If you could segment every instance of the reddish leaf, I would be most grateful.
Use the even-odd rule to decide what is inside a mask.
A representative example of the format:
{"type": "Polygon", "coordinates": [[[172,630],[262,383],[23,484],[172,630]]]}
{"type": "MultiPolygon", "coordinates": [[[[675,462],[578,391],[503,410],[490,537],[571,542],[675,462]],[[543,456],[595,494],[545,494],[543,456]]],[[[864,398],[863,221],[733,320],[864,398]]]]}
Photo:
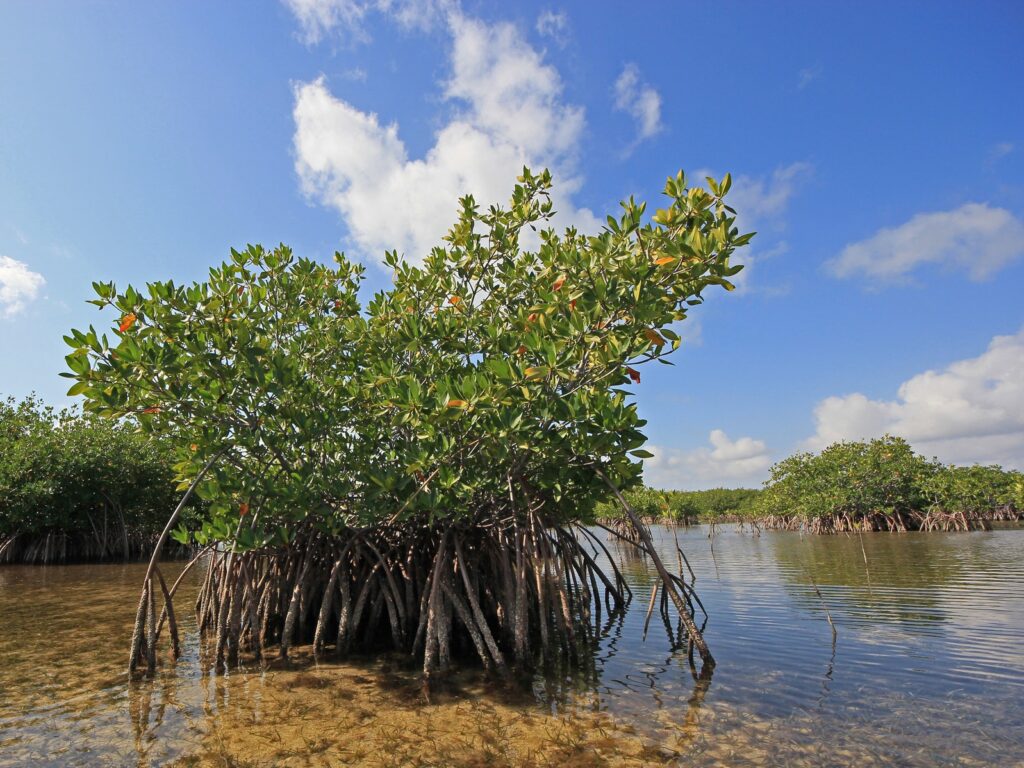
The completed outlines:
{"type": "Polygon", "coordinates": [[[677,258],[667,256],[657,259],[654,263],[659,266],[667,264],[677,262],[677,258]]]}
{"type": "Polygon", "coordinates": [[[565,276],[559,276],[552,285],[552,291],[559,291],[565,282],[565,276]]]}
{"type": "Polygon", "coordinates": [[[247,502],[242,502],[239,507],[239,515],[244,516],[249,513],[250,507],[247,502]]]}
{"type": "Polygon", "coordinates": [[[123,317],[118,328],[122,333],[127,331],[134,325],[137,320],[137,316],[133,313],[129,313],[123,317]]]}
{"type": "Polygon", "coordinates": [[[466,401],[457,399],[452,399],[447,402],[447,407],[452,408],[466,408],[467,406],[466,401]]]}
{"type": "Polygon", "coordinates": [[[160,412],[161,408],[158,406],[151,406],[143,409],[143,414],[155,414],[160,412]]]}
{"type": "Polygon", "coordinates": [[[639,384],[641,380],[640,373],[636,370],[631,367],[627,366],[626,370],[629,377],[634,383],[639,384]]]}
{"type": "Polygon", "coordinates": [[[664,338],[658,333],[652,329],[644,329],[643,333],[647,339],[651,341],[651,343],[660,347],[666,343],[664,338]]]}
{"type": "Polygon", "coordinates": [[[453,295],[448,300],[449,303],[453,305],[457,305],[462,301],[461,297],[453,295]]]}
{"type": "Polygon", "coordinates": [[[524,345],[520,345],[517,350],[517,355],[522,356],[528,351],[524,345]]]}

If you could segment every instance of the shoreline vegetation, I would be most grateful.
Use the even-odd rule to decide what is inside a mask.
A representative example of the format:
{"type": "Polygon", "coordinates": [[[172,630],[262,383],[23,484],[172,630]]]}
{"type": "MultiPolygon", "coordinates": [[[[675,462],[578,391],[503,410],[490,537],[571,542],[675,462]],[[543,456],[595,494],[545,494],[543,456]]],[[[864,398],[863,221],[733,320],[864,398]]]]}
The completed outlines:
{"type": "Polygon", "coordinates": [[[108,330],[74,330],[67,336],[70,395],[82,395],[87,413],[128,421],[174,447],[177,479],[206,505],[195,526],[183,525],[176,510],[161,533],[142,584],[128,667],[155,673],[161,632],[177,656],[173,594],[157,566],[166,542],[214,548],[196,608],[203,636],[212,641],[217,667],[308,643],[318,652],[400,651],[421,663],[425,684],[465,657],[502,676],[542,664],[580,664],[631,593],[615,564],[599,565],[605,545],[585,529],[597,502],[614,496],[636,531],[636,544],[658,569],[662,619],[673,646],[686,646],[693,674],[709,674],[715,662],[696,623],[698,600],[682,575],[669,572],[620,489],[638,483],[646,439],[633,395],[644,365],[662,361],[681,344],[673,327],[702,303],[705,290],[734,288],[729,279],[742,268],[729,260],[753,235],[738,232],[735,212],[725,201],[732,177],[690,187],[681,172],[665,183],[666,207],[647,217],[645,204],[630,199],[597,237],[549,228],[551,174],[523,170],[507,208],[482,208],[469,196],[459,202],[459,219],[438,247],[417,264],[388,252],[394,281],[364,304],[362,266],[336,253],[334,266],[295,257],[288,248],[246,247],[191,286],[157,281],[140,290],[96,282],[94,304],[111,315],[108,330]]]}
{"type": "MultiPolygon", "coordinates": [[[[126,424],[69,410],[57,411],[31,396],[18,403],[12,397],[0,403],[0,563],[34,564],[144,560],[159,540],[166,510],[179,501],[172,451],[126,424]]],[[[834,444],[818,455],[802,453],[776,464],[765,489],[721,488],[696,491],[662,490],[641,486],[624,491],[625,498],[645,525],[735,524],[756,529],[792,530],[818,534],[861,532],[960,531],[989,529],[992,523],[1024,520],[1024,474],[994,466],[953,466],[925,460],[912,452],[904,440],[887,436],[874,441],[834,444]]],[[[640,540],[617,499],[598,502],[592,518],[614,536],[633,542],[640,540]]],[[[204,502],[193,497],[181,525],[206,541],[211,529],[203,534],[198,513],[204,502]]],[[[171,539],[163,553],[166,558],[187,559],[198,552],[194,534],[184,543],[171,539]]]]}
{"type": "MultiPolygon", "coordinates": [[[[137,432],[133,425],[79,413],[76,409],[54,410],[32,395],[19,402],[12,397],[0,402],[0,563],[37,564],[141,560],[149,556],[158,539],[168,512],[180,499],[170,445],[137,432]]],[[[190,548],[175,544],[166,554],[172,557],[186,557],[190,548]]],[[[192,503],[184,518],[191,523],[200,507],[192,503]]]]}
{"type": "MultiPolygon", "coordinates": [[[[629,491],[626,496],[643,520],[650,524],[676,525],[733,523],[760,528],[823,534],[862,532],[964,531],[990,528],[991,522],[1016,522],[1024,518],[1024,473],[991,465],[955,466],[929,460],[915,453],[904,439],[888,436],[868,441],[835,443],[819,453],[799,453],[774,465],[764,489],[715,489],[700,491],[667,491],[641,487],[629,491]]],[[[597,520],[615,534],[628,539],[632,533],[615,507],[602,503],[597,510],[597,520]]]]}

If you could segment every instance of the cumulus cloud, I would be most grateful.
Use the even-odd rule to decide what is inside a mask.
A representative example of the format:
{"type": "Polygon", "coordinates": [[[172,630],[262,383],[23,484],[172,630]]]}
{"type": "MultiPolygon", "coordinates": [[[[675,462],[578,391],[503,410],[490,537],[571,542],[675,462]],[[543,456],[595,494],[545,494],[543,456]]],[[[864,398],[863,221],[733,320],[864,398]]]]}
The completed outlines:
{"type": "Polygon", "coordinates": [[[310,198],[339,211],[358,252],[380,257],[385,249],[394,249],[416,261],[428,253],[455,219],[458,196],[470,192],[482,206],[507,200],[522,165],[551,168],[556,176],[556,225],[574,224],[585,231],[598,232],[601,225],[589,210],[574,207],[570,196],[581,184],[576,175],[576,150],[585,125],[584,109],[564,102],[560,75],[524,38],[515,26],[505,23],[489,25],[453,12],[446,17],[451,38],[450,73],[441,93],[454,112],[436,134],[434,144],[422,158],[410,158],[397,126],[332,95],[324,78],[295,87],[295,165],[303,190],[310,198]]]}
{"type": "Polygon", "coordinates": [[[642,81],[638,67],[630,62],[624,68],[614,84],[614,105],[616,110],[626,112],[634,119],[637,129],[636,143],[657,134],[662,128],[661,117],[661,96],[653,87],[642,81]]]}
{"type": "Polygon", "coordinates": [[[563,12],[556,12],[549,10],[545,10],[539,16],[536,23],[536,30],[541,36],[549,38],[553,40],[560,46],[565,46],[566,38],[568,31],[568,16],[563,12]]]}
{"type": "Polygon", "coordinates": [[[984,280],[1006,265],[1024,254],[1024,224],[1007,209],[993,207],[986,203],[969,203],[950,211],[917,214],[899,227],[881,229],[868,239],[846,246],[840,254],[827,264],[834,276],[845,278],[859,275],[880,283],[900,280],[922,264],[937,264],[948,268],[965,270],[973,281],[984,280]]]}
{"type": "Polygon", "coordinates": [[[0,255],[0,316],[10,318],[22,311],[28,302],[36,298],[45,281],[42,275],[31,270],[25,263],[4,255],[0,255]]]}
{"type": "Polygon", "coordinates": [[[644,478],[647,485],[658,488],[695,490],[717,487],[758,486],[765,478],[772,459],[764,442],[746,436],[732,441],[724,431],[717,429],[709,433],[709,446],[688,450],[683,450],[648,445],[648,449],[655,457],[644,461],[644,478]]]}
{"type": "Polygon", "coordinates": [[[1016,334],[993,338],[986,351],[977,357],[955,362],[940,371],[928,371],[914,376],[899,387],[896,398],[891,400],[873,400],[859,393],[826,398],[815,408],[816,434],[806,441],[805,448],[817,450],[835,441],[868,439],[887,433],[904,437],[921,453],[955,463],[1000,463],[1011,467],[1024,468],[1024,333],[1024,328],[1016,334]]]}

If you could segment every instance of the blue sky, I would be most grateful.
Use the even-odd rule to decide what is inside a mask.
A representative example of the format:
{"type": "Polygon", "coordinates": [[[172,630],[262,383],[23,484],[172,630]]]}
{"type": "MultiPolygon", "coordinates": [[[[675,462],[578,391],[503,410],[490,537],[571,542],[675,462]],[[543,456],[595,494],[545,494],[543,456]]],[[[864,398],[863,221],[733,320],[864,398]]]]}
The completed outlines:
{"type": "Polygon", "coordinates": [[[637,392],[656,457],[647,468],[652,484],[679,487],[755,484],[773,461],[799,448],[890,432],[906,436],[922,452],[956,462],[996,462],[1024,468],[1024,303],[1024,6],[1018,3],[665,3],[633,8],[611,3],[453,3],[356,0],[208,3],[14,2],[0,8],[0,393],[64,402],[62,333],[98,319],[88,304],[91,280],[198,279],[234,245],[286,242],[302,254],[327,259],[338,248],[371,264],[370,288],[385,287],[389,274],[375,265],[385,246],[416,259],[449,223],[459,192],[503,200],[518,165],[550,166],[560,181],[560,222],[592,227],[630,193],[655,202],[666,175],[679,170],[734,174],[735,205],[756,237],[739,291],[715,297],[694,314],[675,368],[648,369],[637,392]]]}

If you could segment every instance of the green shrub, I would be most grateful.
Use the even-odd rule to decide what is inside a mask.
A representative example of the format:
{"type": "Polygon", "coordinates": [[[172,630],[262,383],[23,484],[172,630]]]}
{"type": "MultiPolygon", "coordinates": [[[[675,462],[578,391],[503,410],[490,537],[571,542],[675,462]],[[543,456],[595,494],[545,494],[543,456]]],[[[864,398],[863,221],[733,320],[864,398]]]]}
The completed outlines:
{"type": "Polygon", "coordinates": [[[159,532],[181,494],[176,493],[172,454],[167,444],[142,435],[129,424],[63,410],[58,412],[32,396],[18,403],[12,397],[0,403],[0,543],[18,539],[20,547],[7,546],[7,559],[16,559],[15,550],[24,551],[28,543],[49,535],[70,541],[70,549],[64,543],[57,558],[132,557],[139,555],[147,540],[159,532]]]}
{"type": "Polygon", "coordinates": [[[1020,472],[1008,472],[997,466],[953,466],[943,467],[925,479],[923,489],[932,509],[945,512],[975,515],[1006,507],[1020,508],[1017,494],[1022,476],[1020,472]]]}
{"type": "Polygon", "coordinates": [[[769,520],[807,524],[811,530],[825,532],[858,529],[904,530],[909,528],[940,529],[967,529],[995,518],[1016,518],[1022,508],[1024,483],[1020,472],[1008,472],[997,466],[947,466],[916,454],[905,440],[891,435],[865,442],[839,442],[828,447],[819,454],[799,453],[772,466],[768,483],[755,505],[756,514],[769,520]],[[960,520],[949,519],[951,514],[960,516],[960,520]]]}
{"type": "MultiPolygon", "coordinates": [[[[726,489],[722,488],[697,491],[659,490],[643,486],[625,492],[626,500],[641,516],[649,520],[681,523],[698,522],[708,522],[725,519],[751,517],[754,513],[754,501],[761,491],[753,489],[726,489]]],[[[598,504],[596,515],[598,519],[617,519],[622,513],[616,501],[612,500],[598,504]]]]}
{"type": "Polygon", "coordinates": [[[674,510],[678,510],[674,516],[678,519],[694,518],[703,522],[708,522],[725,519],[750,517],[753,513],[753,505],[761,491],[754,489],[737,489],[718,488],[698,491],[670,491],[670,505],[674,510]]]}
{"type": "Polygon", "coordinates": [[[831,445],[819,454],[799,453],[776,464],[770,469],[770,478],[758,503],[760,513],[766,515],[790,515],[805,519],[845,516],[854,519],[875,513],[893,515],[922,509],[926,500],[922,485],[925,479],[937,471],[937,466],[914,453],[909,444],[900,437],[885,436],[868,442],[842,442],[831,445]]]}

